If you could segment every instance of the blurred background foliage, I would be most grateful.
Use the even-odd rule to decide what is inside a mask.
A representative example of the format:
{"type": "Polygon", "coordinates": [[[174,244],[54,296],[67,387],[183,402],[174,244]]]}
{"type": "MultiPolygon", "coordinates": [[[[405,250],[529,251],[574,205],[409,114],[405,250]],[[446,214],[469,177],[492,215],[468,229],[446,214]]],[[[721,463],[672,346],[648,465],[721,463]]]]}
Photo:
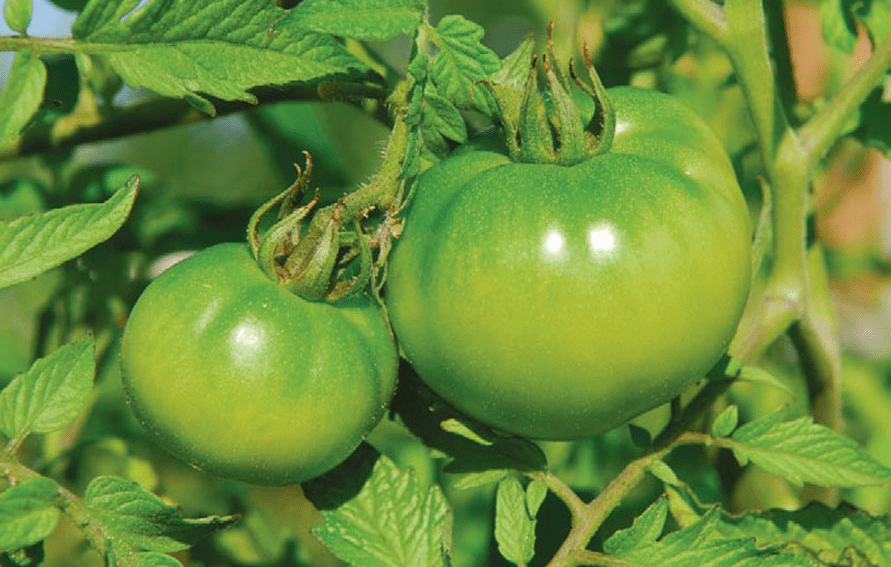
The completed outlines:
{"type": "MultiPolygon", "coordinates": [[[[281,103],[206,122],[79,147],[73,150],[0,162],[0,219],[72,203],[103,200],[135,170],[143,175],[143,189],[132,218],[115,237],[78,259],[32,281],[0,291],[0,386],[57,346],[93,331],[101,363],[87,413],[66,431],[32,438],[22,452],[27,463],[79,491],[96,475],[113,474],[132,479],[184,508],[189,515],[242,513],[243,522],[176,556],[187,567],[338,565],[308,533],[321,519],[296,486],[279,488],[256,487],[210,477],[168,456],[148,439],[128,410],[120,385],[117,348],[128,310],[150,277],[179,254],[222,241],[240,240],[252,209],[292,182],[303,149],[312,153],[316,166],[314,181],[330,200],[367,179],[378,163],[387,127],[354,106],[342,103],[281,103]]],[[[431,0],[431,21],[458,12],[486,28],[485,42],[502,57],[512,51],[527,34],[536,33],[541,51],[547,22],[554,19],[555,40],[561,60],[579,59],[587,42],[605,85],[632,84],[672,92],[703,116],[728,148],[754,211],[759,206],[758,165],[743,101],[727,60],[715,45],[690,30],[662,0],[431,0]]],[[[814,183],[814,231],[826,247],[845,358],[845,412],[847,432],[886,466],[891,460],[891,165],[875,152],[850,139],[836,146],[814,183]]],[[[455,477],[439,473],[442,457],[432,454],[399,425],[385,420],[370,441],[403,467],[412,467],[424,481],[442,483],[454,509],[454,561],[462,567],[504,564],[491,539],[494,486],[454,491],[455,477]]],[[[818,2],[784,2],[791,65],[797,101],[790,110],[803,119],[868,55],[865,40],[851,55],[836,51],[821,40],[818,2]]],[[[795,506],[795,494],[783,483],[754,470],[740,469],[726,455],[692,447],[672,455],[670,464],[704,502],[722,501],[731,510],[795,506]]],[[[637,451],[625,427],[583,442],[543,444],[551,469],[585,496],[599,492],[637,451]]],[[[792,415],[807,412],[806,395],[792,348],[781,341],[759,363],[781,380],[787,390],[740,383],[729,395],[748,419],[787,404],[792,415]]],[[[41,118],[47,121],[71,112],[78,100],[77,72],[71,57],[46,57],[51,80],[41,118]]],[[[46,567],[88,567],[102,564],[74,527],[64,522],[47,543],[46,567]]],[[[37,0],[30,34],[68,36],[70,24],[80,0],[37,0]]],[[[570,520],[561,504],[548,498],[540,512],[538,557],[547,557],[564,536],[570,520]]],[[[654,481],[637,492],[601,532],[624,526],[663,489],[654,481]]],[[[873,513],[891,513],[891,500],[886,490],[860,489],[844,494],[844,498],[873,513]]],[[[406,37],[371,47],[398,69],[408,58],[406,37]]],[[[667,417],[662,407],[637,421],[654,432],[667,417]]],[[[114,104],[129,104],[152,95],[123,89],[114,104]]],[[[11,57],[0,58],[0,78],[8,73],[11,57]]]]}

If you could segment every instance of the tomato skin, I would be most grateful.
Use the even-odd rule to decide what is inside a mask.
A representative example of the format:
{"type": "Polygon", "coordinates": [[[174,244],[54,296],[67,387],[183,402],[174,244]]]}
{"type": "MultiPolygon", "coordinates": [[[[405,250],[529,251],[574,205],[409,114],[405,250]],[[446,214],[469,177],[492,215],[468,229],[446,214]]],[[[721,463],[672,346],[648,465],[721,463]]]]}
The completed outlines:
{"type": "Polygon", "coordinates": [[[513,163],[500,145],[487,138],[470,143],[420,176],[406,214],[404,231],[390,257],[385,301],[401,351],[425,382],[459,410],[498,429],[538,439],[570,440],[598,434],[673,398],[716,364],[732,337],[746,301],[751,277],[751,230],[748,209],[721,143],[688,108],[660,93],[626,87],[609,90],[618,122],[610,152],[572,166],[513,163]]]}
{"type": "Polygon", "coordinates": [[[336,466],[352,452],[383,415],[394,390],[398,359],[389,328],[379,309],[365,296],[336,305],[305,301],[265,276],[244,244],[220,244],[172,267],[148,286],[131,313],[122,342],[123,379],[129,403],[142,424],[170,451],[194,465],[217,475],[260,484],[288,484],[313,478],[336,466]]]}

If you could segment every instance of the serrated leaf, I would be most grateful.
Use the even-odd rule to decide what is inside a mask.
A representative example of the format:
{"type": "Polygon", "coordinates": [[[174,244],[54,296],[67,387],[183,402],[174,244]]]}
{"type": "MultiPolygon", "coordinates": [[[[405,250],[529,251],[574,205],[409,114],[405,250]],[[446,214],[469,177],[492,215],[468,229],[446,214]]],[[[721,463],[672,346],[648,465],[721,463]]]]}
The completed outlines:
{"type": "Polygon", "coordinates": [[[26,50],[17,52],[5,86],[0,94],[0,142],[18,135],[39,109],[44,97],[44,91],[47,79],[47,69],[36,53],[26,50]]]}
{"type": "MultiPolygon", "coordinates": [[[[649,545],[637,545],[631,546],[629,542],[621,546],[614,556],[635,565],[650,567],[686,567],[692,565],[699,567],[818,567],[815,562],[794,555],[780,546],[759,547],[752,537],[729,538],[725,539],[721,538],[716,530],[721,518],[720,510],[714,506],[700,520],[649,545]]],[[[653,526],[646,526],[650,530],[654,530],[653,526]]]]}
{"type": "Polygon", "coordinates": [[[186,518],[181,509],[164,503],[161,499],[135,483],[119,477],[101,476],[93,479],[87,487],[84,498],[87,507],[92,514],[101,519],[108,529],[113,531],[117,539],[136,549],[158,552],[172,552],[187,549],[197,541],[215,531],[233,524],[239,519],[235,516],[213,516],[198,518],[186,518]]]}
{"type": "Polygon", "coordinates": [[[27,372],[15,378],[0,394],[0,433],[11,439],[20,438],[30,433],[45,433],[63,428],[75,419],[82,410],[91,388],[95,370],[94,345],[92,338],[86,338],[72,344],[62,346],[47,357],[36,361],[27,372]]]}
{"type": "Polygon", "coordinates": [[[616,532],[608,539],[604,543],[603,547],[605,552],[609,554],[621,554],[634,548],[655,543],[662,534],[668,515],[669,508],[668,497],[662,496],[647,508],[641,515],[634,519],[631,527],[616,532]]]}
{"type": "Polygon", "coordinates": [[[426,105],[423,112],[423,125],[426,133],[433,132],[461,144],[467,140],[467,129],[463,118],[458,110],[451,102],[440,96],[432,89],[428,89],[424,96],[426,105]]]}
{"type": "Polygon", "coordinates": [[[4,15],[8,26],[13,30],[21,34],[25,34],[31,19],[32,13],[32,0],[5,0],[4,15]]]}
{"type": "MultiPolygon", "coordinates": [[[[502,60],[499,67],[487,77],[490,87],[500,102],[500,112],[505,114],[504,119],[511,124],[516,124],[518,118],[525,85],[531,69],[531,60],[534,50],[535,41],[534,36],[529,35],[514,51],[502,60]]],[[[475,106],[480,110],[490,115],[498,115],[499,109],[491,100],[492,94],[485,88],[477,85],[473,90],[475,106]]]]}
{"type": "Polygon", "coordinates": [[[848,487],[891,484],[891,470],[879,463],[865,452],[852,440],[822,425],[814,424],[811,417],[803,417],[793,421],[781,422],[782,414],[774,413],[742,426],[732,435],[730,447],[741,466],[751,462],[796,485],[807,483],[840,487],[848,487]]]}
{"type": "Polygon", "coordinates": [[[283,20],[276,25],[278,29],[292,29],[304,32],[311,31],[362,40],[386,40],[401,34],[409,34],[417,28],[421,21],[424,10],[424,3],[420,0],[304,0],[283,20]]]}
{"type": "MultiPolygon", "coordinates": [[[[784,545],[787,554],[796,556],[795,562],[790,561],[790,565],[849,565],[853,563],[843,560],[851,554],[867,561],[869,565],[891,565],[891,517],[873,515],[844,503],[833,509],[821,503],[813,502],[798,510],[779,510],[775,509],[748,513],[738,516],[723,514],[715,529],[714,537],[726,539],[754,538],[759,546],[784,545]]],[[[707,508],[701,505],[688,488],[670,488],[669,493],[673,517],[683,525],[705,512],[707,508]]]]}
{"type": "Polygon", "coordinates": [[[739,416],[738,407],[735,405],[731,405],[723,410],[714,421],[711,432],[714,437],[728,437],[736,428],[739,421],[739,416]]]}
{"type": "Polygon", "coordinates": [[[471,87],[473,83],[488,78],[490,74],[498,70],[500,63],[499,59],[493,51],[481,43],[485,31],[481,26],[458,15],[448,15],[441,19],[431,37],[432,42],[438,47],[439,51],[429,65],[429,75],[441,95],[460,108],[471,108],[471,87]]]}
{"type": "Polygon", "coordinates": [[[45,477],[36,477],[9,488],[0,494],[0,552],[9,551],[30,546],[46,538],[56,527],[59,517],[59,511],[54,504],[59,488],[55,482],[45,477]]]}
{"type": "Polygon", "coordinates": [[[139,178],[134,176],[105,203],[73,205],[17,219],[10,222],[0,222],[0,288],[28,280],[82,253],[112,236],[122,225],[130,213],[139,187],[139,178]]]}
{"type": "Polygon", "coordinates": [[[503,59],[498,68],[489,76],[489,80],[500,85],[511,88],[519,91],[523,90],[529,74],[531,66],[531,61],[534,50],[535,40],[534,36],[529,34],[514,51],[503,59]]]}
{"type": "Polygon", "coordinates": [[[247,90],[262,85],[280,85],[292,82],[307,82],[334,75],[363,76],[369,69],[331,36],[277,27],[278,22],[289,14],[268,0],[195,0],[188,2],[165,0],[151,0],[137,7],[138,2],[129,0],[125,2],[91,2],[74,23],[72,31],[75,38],[99,47],[110,66],[132,87],[145,87],[165,96],[185,99],[209,115],[215,112],[213,105],[204,95],[230,100],[255,102],[256,98],[247,90]]]}
{"type": "MultiPolygon", "coordinates": [[[[412,471],[402,472],[387,456],[379,455],[374,462],[371,473],[357,492],[352,485],[342,490],[330,484],[338,480],[330,478],[325,481],[327,486],[312,486],[307,495],[315,504],[320,497],[329,503],[332,499],[317,493],[321,490],[351,495],[335,508],[322,510],[323,524],[313,529],[313,534],[339,558],[353,565],[365,567],[389,567],[444,566],[445,543],[450,535],[450,511],[440,488],[436,485],[423,489],[412,471]]],[[[349,484],[351,479],[339,474],[338,478],[349,484]]]]}
{"type": "Polygon", "coordinates": [[[526,564],[531,560],[534,554],[535,542],[535,519],[529,512],[526,493],[516,476],[510,475],[499,482],[496,493],[495,526],[494,534],[499,551],[504,558],[517,565],[526,564]]]}

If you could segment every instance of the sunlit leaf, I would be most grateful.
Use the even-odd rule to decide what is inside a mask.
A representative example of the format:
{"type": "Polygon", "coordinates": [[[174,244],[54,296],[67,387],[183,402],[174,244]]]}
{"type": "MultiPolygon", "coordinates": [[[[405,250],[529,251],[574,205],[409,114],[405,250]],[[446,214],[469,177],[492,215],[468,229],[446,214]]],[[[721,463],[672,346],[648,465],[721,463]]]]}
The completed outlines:
{"type": "Polygon", "coordinates": [[[0,288],[28,280],[60,264],[77,256],[110,237],[119,229],[127,218],[133,205],[139,187],[139,178],[133,177],[105,203],[74,205],[19,218],[9,222],[0,222],[0,288]]]}
{"type": "Polygon", "coordinates": [[[39,360],[25,373],[14,379],[0,394],[0,432],[11,439],[19,438],[30,433],[45,433],[63,428],[75,419],[82,410],[92,385],[95,370],[94,343],[90,337],[75,343],[61,347],[45,358],[39,360]]]}

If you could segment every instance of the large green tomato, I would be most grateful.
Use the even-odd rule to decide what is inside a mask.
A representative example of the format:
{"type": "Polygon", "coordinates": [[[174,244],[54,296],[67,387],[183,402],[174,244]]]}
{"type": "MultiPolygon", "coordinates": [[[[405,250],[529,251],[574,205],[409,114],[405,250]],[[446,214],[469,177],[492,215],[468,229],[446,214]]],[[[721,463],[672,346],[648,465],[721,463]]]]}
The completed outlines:
{"type": "Polygon", "coordinates": [[[618,121],[610,152],[572,166],[514,163],[499,144],[485,138],[468,144],[420,176],[405,216],[404,234],[393,246],[385,297],[396,337],[405,357],[429,386],[464,413],[501,430],[539,439],[575,439],[602,432],[671,399],[705,374],[721,357],[735,331],[748,295],[751,265],[750,215],[728,158],[719,141],[694,113],[666,94],[624,87],[609,90],[618,121]]]}
{"type": "Polygon", "coordinates": [[[122,357],[124,383],[129,402],[140,421],[170,451],[198,467],[224,477],[265,484],[300,482],[324,473],[346,459],[383,415],[394,391],[398,358],[387,322],[375,304],[365,297],[334,305],[303,300],[266,277],[243,244],[221,244],[208,249],[172,267],[147,287],[132,311],[123,336],[122,357]]]}

